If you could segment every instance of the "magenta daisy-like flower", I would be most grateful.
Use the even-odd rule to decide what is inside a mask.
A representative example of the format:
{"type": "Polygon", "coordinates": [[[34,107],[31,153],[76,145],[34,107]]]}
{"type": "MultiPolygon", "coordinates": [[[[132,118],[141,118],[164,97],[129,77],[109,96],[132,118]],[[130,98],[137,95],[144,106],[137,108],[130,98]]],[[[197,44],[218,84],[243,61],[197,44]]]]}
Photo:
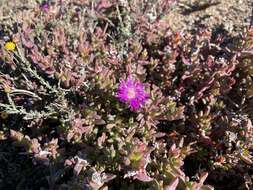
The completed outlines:
{"type": "Polygon", "coordinates": [[[145,86],[140,82],[134,79],[134,78],[130,76],[126,79],[128,80],[123,80],[121,81],[118,89],[117,96],[121,102],[129,104],[129,108],[130,107],[132,111],[134,111],[138,110],[141,106],[145,104],[146,100],[149,98],[149,94],[145,92],[145,86]]]}

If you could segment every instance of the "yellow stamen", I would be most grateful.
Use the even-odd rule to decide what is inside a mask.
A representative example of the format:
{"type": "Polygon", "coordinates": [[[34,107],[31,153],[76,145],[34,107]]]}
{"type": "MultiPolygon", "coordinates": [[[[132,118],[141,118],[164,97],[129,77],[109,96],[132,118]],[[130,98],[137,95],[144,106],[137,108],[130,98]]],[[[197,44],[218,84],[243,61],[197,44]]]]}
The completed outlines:
{"type": "Polygon", "coordinates": [[[127,96],[128,94],[129,99],[131,99],[135,98],[136,94],[135,89],[131,88],[128,90],[127,96]]]}

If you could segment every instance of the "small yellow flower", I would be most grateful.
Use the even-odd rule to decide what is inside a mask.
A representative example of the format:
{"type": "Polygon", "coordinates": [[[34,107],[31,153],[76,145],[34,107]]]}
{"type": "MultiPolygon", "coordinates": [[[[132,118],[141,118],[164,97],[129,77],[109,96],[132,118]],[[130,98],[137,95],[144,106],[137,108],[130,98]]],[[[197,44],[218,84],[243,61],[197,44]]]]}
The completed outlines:
{"type": "Polygon", "coordinates": [[[9,51],[14,51],[16,47],[15,43],[13,42],[7,42],[5,45],[5,49],[9,51]]]}
{"type": "Polygon", "coordinates": [[[4,87],[4,92],[6,93],[10,93],[12,91],[11,87],[7,85],[7,86],[4,87]]]}
{"type": "Polygon", "coordinates": [[[8,113],[4,111],[2,111],[0,115],[3,120],[4,118],[4,120],[8,118],[8,113]]]}

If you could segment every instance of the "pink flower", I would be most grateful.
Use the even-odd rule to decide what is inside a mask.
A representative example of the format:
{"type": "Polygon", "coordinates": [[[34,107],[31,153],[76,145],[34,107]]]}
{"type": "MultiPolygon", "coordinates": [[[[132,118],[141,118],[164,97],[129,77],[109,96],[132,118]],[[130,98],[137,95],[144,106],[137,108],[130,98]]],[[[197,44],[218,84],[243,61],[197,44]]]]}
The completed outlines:
{"type": "Polygon", "coordinates": [[[149,94],[145,92],[145,86],[140,82],[132,78],[132,76],[130,76],[126,79],[128,80],[123,80],[121,81],[118,89],[117,96],[121,102],[129,104],[130,109],[133,111],[134,111],[138,110],[141,106],[145,104],[146,100],[149,98],[149,94]]]}

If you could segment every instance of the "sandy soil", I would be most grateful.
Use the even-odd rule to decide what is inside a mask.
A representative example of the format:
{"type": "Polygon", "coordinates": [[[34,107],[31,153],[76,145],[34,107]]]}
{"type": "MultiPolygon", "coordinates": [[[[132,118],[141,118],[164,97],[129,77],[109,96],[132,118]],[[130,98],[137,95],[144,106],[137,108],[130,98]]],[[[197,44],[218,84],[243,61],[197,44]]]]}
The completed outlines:
{"type": "Polygon", "coordinates": [[[167,18],[167,19],[171,26],[173,30],[187,29],[192,29],[199,25],[204,24],[213,27],[221,26],[229,32],[234,33],[240,32],[243,27],[249,26],[252,21],[252,17],[253,1],[251,0],[179,0],[179,2],[175,4],[167,18]]]}

